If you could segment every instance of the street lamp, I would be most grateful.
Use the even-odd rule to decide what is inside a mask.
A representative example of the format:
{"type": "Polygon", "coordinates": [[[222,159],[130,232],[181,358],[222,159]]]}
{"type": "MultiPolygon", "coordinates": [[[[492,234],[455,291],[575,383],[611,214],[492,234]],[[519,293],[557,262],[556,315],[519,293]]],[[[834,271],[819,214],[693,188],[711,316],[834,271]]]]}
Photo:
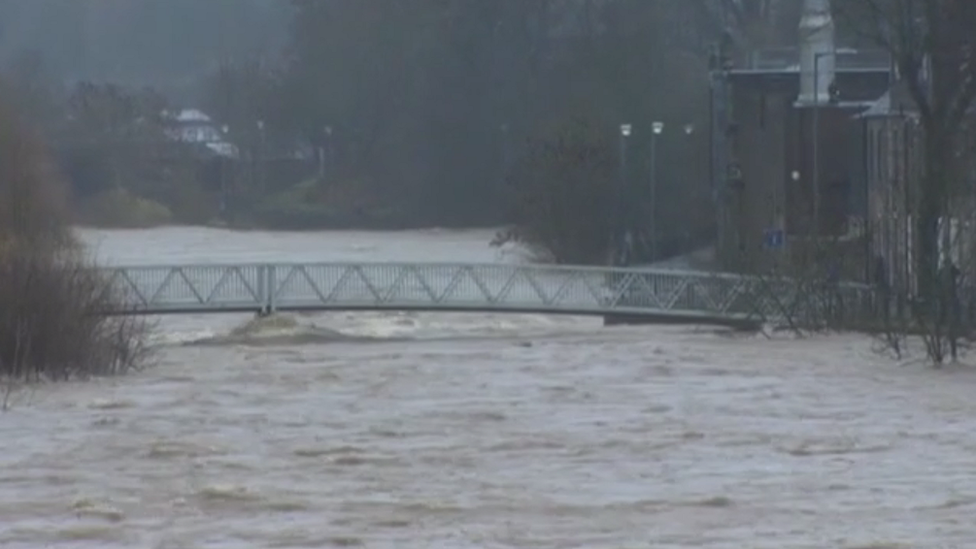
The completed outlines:
{"type": "Polygon", "coordinates": [[[653,121],[652,126],[650,164],[651,179],[650,184],[650,217],[649,224],[651,255],[651,261],[657,261],[657,247],[656,212],[657,206],[656,201],[657,179],[656,161],[657,153],[657,137],[663,133],[664,127],[664,123],[660,121],[653,121]]]}
{"type": "Polygon", "coordinates": [[[626,214],[625,201],[628,189],[627,166],[627,139],[632,135],[632,124],[626,123],[620,125],[620,144],[619,187],[617,195],[617,216],[615,240],[616,250],[614,262],[617,266],[625,266],[629,261],[630,250],[626,249],[628,239],[624,236],[630,229],[631,220],[626,214]]]}
{"type": "MultiPolygon", "coordinates": [[[[219,211],[222,217],[225,215],[227,206],[227,184],[226,169],[228,158],[224,155],[220,155],[219,157],[220,193],[219,211]]],[[[232,147],[226,140],[230,130],[229,125],[225,124],[221,126],[222,137],[225,139],[223,145],[227,146],[226,150],[228,154],[232,151],[232,147]]]]}
{"type": "MultiPolygon", "coordinates": [[[[820,224],[821,192],[819,146],[821,97],[819,81],[819,69],[820,59],[826,57],[834,57],[838,55],[846,55],[857,54],[858,50],[851,48],[836,48],[831,50],[814,53],[813,66],[813,82],[814,94],[812,140],[813,169],[812,170],[814,193],[814,238],[820,238],[820,224]]],[[[837,63],[832,63],[835,67],[837,63]]]]}
{"type": "Polygon", "coordinates": [[[264,136],[265,122],[259,119],[256,123],[257,128],[259,132],[258,139],[258,143],[257,158],[253,159],[255,164],[254,168],[256,183],[256,191],[263,194],[265,185],[264,162],[265,134],[264,136]]]}

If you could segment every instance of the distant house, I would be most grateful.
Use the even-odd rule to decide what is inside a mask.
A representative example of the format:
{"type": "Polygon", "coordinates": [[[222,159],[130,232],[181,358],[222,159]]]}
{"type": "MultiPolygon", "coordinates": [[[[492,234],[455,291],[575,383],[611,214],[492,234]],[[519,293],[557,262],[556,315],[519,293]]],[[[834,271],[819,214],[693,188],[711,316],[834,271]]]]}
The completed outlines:
{"type": "Polygon", "coordinates": [[[184,109],[179,111],[164,112],[164,118],[170,122],[169,127],[166,132],[171,139],[194,145],[203,146],[217,156],[229,158],[239,158],[239,149],[225,138],[226,131],[215,123],[210,116],[197,109],[184,109]]]}

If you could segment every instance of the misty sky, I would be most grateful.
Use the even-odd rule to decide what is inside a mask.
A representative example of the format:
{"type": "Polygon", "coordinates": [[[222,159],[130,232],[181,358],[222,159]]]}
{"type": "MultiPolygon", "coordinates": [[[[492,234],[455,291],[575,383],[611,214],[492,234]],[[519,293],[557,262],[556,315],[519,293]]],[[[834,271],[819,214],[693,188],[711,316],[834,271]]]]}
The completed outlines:
{"type": "Polygon", "coordinates": [[[53,76],[71,80],[80,79],[110,80],[134,84],[149,84],[166,87],[177,87],[199,76],[223,58],[251,56],[265,52],[272,53],[282,45],[286,37],[291,9],[289,2],[281,0],[0,0],[0,59],[6,62],[28,50],[39,50],[53,76]]]}

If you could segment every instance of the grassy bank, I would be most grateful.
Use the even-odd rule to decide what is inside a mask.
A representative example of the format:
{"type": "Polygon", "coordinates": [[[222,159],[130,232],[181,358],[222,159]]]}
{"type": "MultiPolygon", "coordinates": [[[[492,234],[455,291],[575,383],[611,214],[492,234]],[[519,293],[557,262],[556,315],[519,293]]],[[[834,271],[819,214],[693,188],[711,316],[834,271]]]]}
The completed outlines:
{"type": "Polygon", "coordinates": [[[229,200],[222,212],[219,197],[198,192],[189,200],[155,200],[137,195],[125,190],[115,190],[81,200],[76,205],[75,222],[81,226],[106,229],[115,228],[151,228],[163,226],[211,226],[247,230],[311,231],[320,230],[403,230],[429,227],[437,224],[421,218],[408,209],[374,199],[364,192],[356,192],[355,185],[341,190],[324,189],[313,181],[308,181],[276,194],[252,200],[238,198],[229,200]]]}

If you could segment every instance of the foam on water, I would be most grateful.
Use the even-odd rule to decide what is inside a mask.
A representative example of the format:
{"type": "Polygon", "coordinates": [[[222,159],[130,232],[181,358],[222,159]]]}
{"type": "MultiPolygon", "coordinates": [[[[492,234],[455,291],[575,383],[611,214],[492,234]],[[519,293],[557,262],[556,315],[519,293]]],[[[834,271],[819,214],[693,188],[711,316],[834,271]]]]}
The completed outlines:
{"type": "Polygon", "coordinates": [[[345,334],[336,330],[320,327],[312,323],[304,322],[295,315],[285,314],[277,314],[266,317],[255,317],[232,329],[229,333],[197,338],[186,342],[191,345],[227,346],[225,345],[276,346],[288,346],[356,341],[367,341],[375,338],[345,334]]]}
{"type": "Polygon", "coordinates": [[[348,342],[372,342],[377,343],[413,340],[526,337],[557,332],[571,332],[591,329],[601,325],[603,320],[596,318],[549,317],[541,315],[474,314],[466,313],[439,314],[404,312],[381,312],[371,313],[327,312],[323,313],[283,313],[264,318],[238,315],[218,316],[201,315],[197,318],[180,321],[168,318],[162,320],[157,340],[161,345],[222,346],[242,345],[247,346],[330,344],[348,342]]]}

